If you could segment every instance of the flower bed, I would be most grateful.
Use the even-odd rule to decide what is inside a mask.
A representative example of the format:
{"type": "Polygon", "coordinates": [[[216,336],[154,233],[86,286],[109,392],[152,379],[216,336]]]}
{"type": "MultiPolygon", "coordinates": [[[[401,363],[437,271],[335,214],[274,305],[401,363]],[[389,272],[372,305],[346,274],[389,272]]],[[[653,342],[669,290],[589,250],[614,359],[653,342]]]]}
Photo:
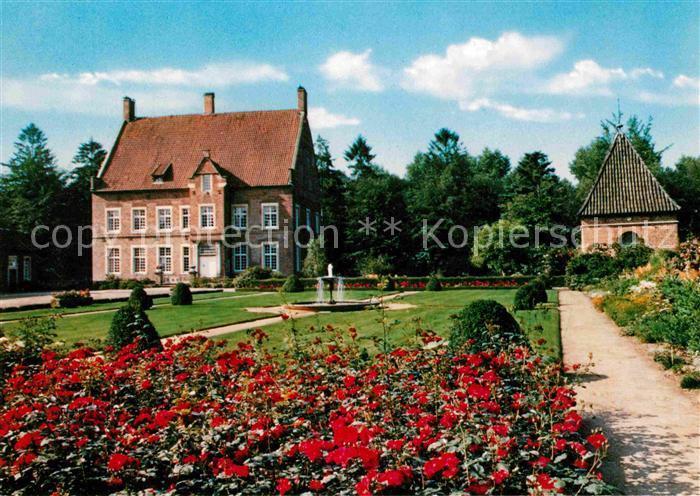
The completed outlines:
{"type": "MultiPolygon", "coordinates": [[[[530,276],[513,276],[509,277],[495,276],[478,277],[474,276],[462,276],[460,277],[443,277],[439,278],[443,288],[453,289],[477,288],[481,289],[496,288],[516,288],[522,286],[534,278],[530,276]]],[[[346,277],[343,282],[346,289],[369,289],[376,290],[380,284],[386,284],[386,278],[356,277],[346,277]]],[[[414,277],[396,276],[391,278],[398,289],[409,290],[424,290],[431,277],[414,277]]],[[[285,279],[271,278],[262,280],[250,285],[245,289],[268,290],[276,290],[283,286],[285,279]]],[[[310,278],[300,278],[306,290],[316,288],[317,280],[310,278]]],[[[226,281],[219,280],[215,283],[226,287],[226,281]]]]}
{"type": "MultiPolygon", "coordinates": [[[[163,350],[137,352],[133,344],[116,353],[100,356],[85,348],[61,357],[47,350],[38,365],[16,366],[3,385],[0,412],[0,485],[6,492],[96,494],[151,488],[175,493],[296,494],[307,491],[331,494],[444,494],[459,490],[471,493],[598,493],[606,488],[597,469],[607,441],[599,432],[583,437],[573,391],[565,385],[559,370],[524,348],[466,354],[451,352],[432,335],[425,350],[398,349],[386,356],[363,359],[350,328],[348,343],[310,349],[308,355],[278,363],[265,356],[255,341],[223,354],[214,342],[197,337],[166,345],[163,350]]],[[[264,333],[258,329],[252,336],[262,341],[264,333]]]]}

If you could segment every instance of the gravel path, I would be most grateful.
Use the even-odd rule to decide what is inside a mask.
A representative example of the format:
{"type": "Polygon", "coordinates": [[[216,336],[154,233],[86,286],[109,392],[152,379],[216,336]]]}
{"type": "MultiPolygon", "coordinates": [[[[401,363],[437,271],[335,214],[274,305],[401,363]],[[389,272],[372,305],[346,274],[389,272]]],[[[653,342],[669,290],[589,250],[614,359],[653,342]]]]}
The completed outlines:
{"type": "Polygon", "coordinates": [[[700,494],[700,398],[698,394],[680,389],[677,377],[669,377],[650,357],[636,338],[622,335],[621,330],[602,313],[596,310],[587,296],[580,292],[564,290],[559,292],[564,360],[567,365],[594,362],[579,391],[579,400],[589,424],[593,427],[601,427],[610,439],[611,449],[604,471],[607,480],[616,485],[624,494],[700,494]]]}

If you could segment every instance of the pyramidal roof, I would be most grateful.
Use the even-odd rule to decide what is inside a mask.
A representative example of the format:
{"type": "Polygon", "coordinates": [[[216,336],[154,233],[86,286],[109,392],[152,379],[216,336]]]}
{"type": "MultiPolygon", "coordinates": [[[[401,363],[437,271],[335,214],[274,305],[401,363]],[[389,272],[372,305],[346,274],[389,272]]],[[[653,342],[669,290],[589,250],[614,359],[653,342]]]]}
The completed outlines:
{"type": "Polygon", "coordinates": [[[646,165],[624,133],[618,132],[606,156],[593,186],[579,212],[579,216],[603,216],[658,213],[668,213],[680,210],[679,206],[666,192],[653,174],[646,165]]]}

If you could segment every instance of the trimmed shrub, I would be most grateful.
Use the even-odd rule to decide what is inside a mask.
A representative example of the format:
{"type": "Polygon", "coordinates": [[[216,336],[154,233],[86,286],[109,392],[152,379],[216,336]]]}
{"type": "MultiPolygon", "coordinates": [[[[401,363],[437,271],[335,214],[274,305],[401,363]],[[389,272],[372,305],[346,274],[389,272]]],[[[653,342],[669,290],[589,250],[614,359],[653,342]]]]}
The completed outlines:
{"type": "Polygon", "coordinates": [[[192,294],[188,285],[184,283],[177,283],[171,292],[171,301],[172,305],[191,305],[193,301],[192,294]]]}
{"type": "Polygon", "coordinates": [[[272,278],[272,272],[270,269],[259,266],[251,266],[234,278],[233,285],[237,288],[247,288],[256,287],[261,280],[266,280],[272,278]]]}
{"type": "Polygon", "coordinates": [[[52,308],[73,308],[92,305],[94,301],[90,294],[89,290],[77,291],[71,290],[55,294],[52,299],[51,304],[52,308]]]}
{"type": "Polygon", "coordinates": [[[494,300],[476,300],[463,308],[456,318],[451,330],[450,339],[450,346],[455,349],[466,345],[470,351],[482,351],[486,349],[501,349],[512,345],[529,346],[529,342],[517,322],[504,306],[494,300]]]}
{"type": "Polygon", "coordinates": [[[134,306],[134,308],[142,310],[146,310],[150,309],[153,305],[153,299],[145,290],[142,286],[136,286],[131,292],[130,296],[128,301],[129,305],[134,306]]]}
{"type": "Polygon", "coordinates": [[[541,279],[536,279],[531,282],[519,288],[516,292],[514,300],[514,310],[531,310],[541,303],[546,303],[548,299],[545,284],[541,279]]]}
{"type": "Polygon", "coordinates": [[[645,265],[649,262],[654,250],[646,246],[642,242],[626,246],[615,245],[616,259],[619,265],[622,270],[630,270],[645,265]]]}
{"type": "Polygon", "coordinates": [[[300,278],[295,274],[290,274],[287,278],[284,284],[281,289],[282,292],[287,293],[295,293],[304,291],[304,285],[300,278]]]}
{"type": "Polygon", "coordinates": [[[304,276],[312,278],[325,275],[327,268],[328,261],[326,257],[324,249],[321,245],[321,238],[314,238],[309,244],[304,262],[302,271],[304,276]]]}
{"type": "Polygon", "coordinates": [[[442,289],[442,285],[439,278],[436,276],[431,276],[426,285],[426,290],[429,291],[441,291],[442,289]]]}
{"type": "Polygon", "coordinates": [[[138,338],[140,342],[138,348],[142,350],[148,348],[162,348],[159,336],[153,325],[148,318],[145,312],[130,305],[126,305],[119,309],[115,314],[112,320],[109,331],[107,340],[108,344],[118,349],[120,349],[132,343],[138,338]]]}
{"type": "Polygon", "coordinates": [[[606,278],[618,275],[620,271],[618,264],[615,259],[606,253],[598,252],[580,254],[570,260],[567,266],[566,273],[566,281],[569,287],[573,289],[581,289],[586,286],[598,283],[606,278]]]}

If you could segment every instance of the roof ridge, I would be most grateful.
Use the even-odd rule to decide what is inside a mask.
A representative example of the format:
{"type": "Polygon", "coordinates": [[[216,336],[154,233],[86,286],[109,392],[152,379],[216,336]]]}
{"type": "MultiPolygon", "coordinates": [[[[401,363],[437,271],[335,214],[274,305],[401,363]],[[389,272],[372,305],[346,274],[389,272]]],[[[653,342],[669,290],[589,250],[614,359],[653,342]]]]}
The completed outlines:
{"type": "Polygon", "coordinates": [[[269,109],[267,110],[249,110],[225,112],[218,112],[211,114],[198,113],[180,114],[172,114],[157,116],[137,116],[132,122],[137,122],[141,120],[167,118],[177,118],[201,116],[202,117],[212,117],[229,115],[240,114],[258,114],[263,113],[286,112],[299,112],[299,109],[269,109]]]}

